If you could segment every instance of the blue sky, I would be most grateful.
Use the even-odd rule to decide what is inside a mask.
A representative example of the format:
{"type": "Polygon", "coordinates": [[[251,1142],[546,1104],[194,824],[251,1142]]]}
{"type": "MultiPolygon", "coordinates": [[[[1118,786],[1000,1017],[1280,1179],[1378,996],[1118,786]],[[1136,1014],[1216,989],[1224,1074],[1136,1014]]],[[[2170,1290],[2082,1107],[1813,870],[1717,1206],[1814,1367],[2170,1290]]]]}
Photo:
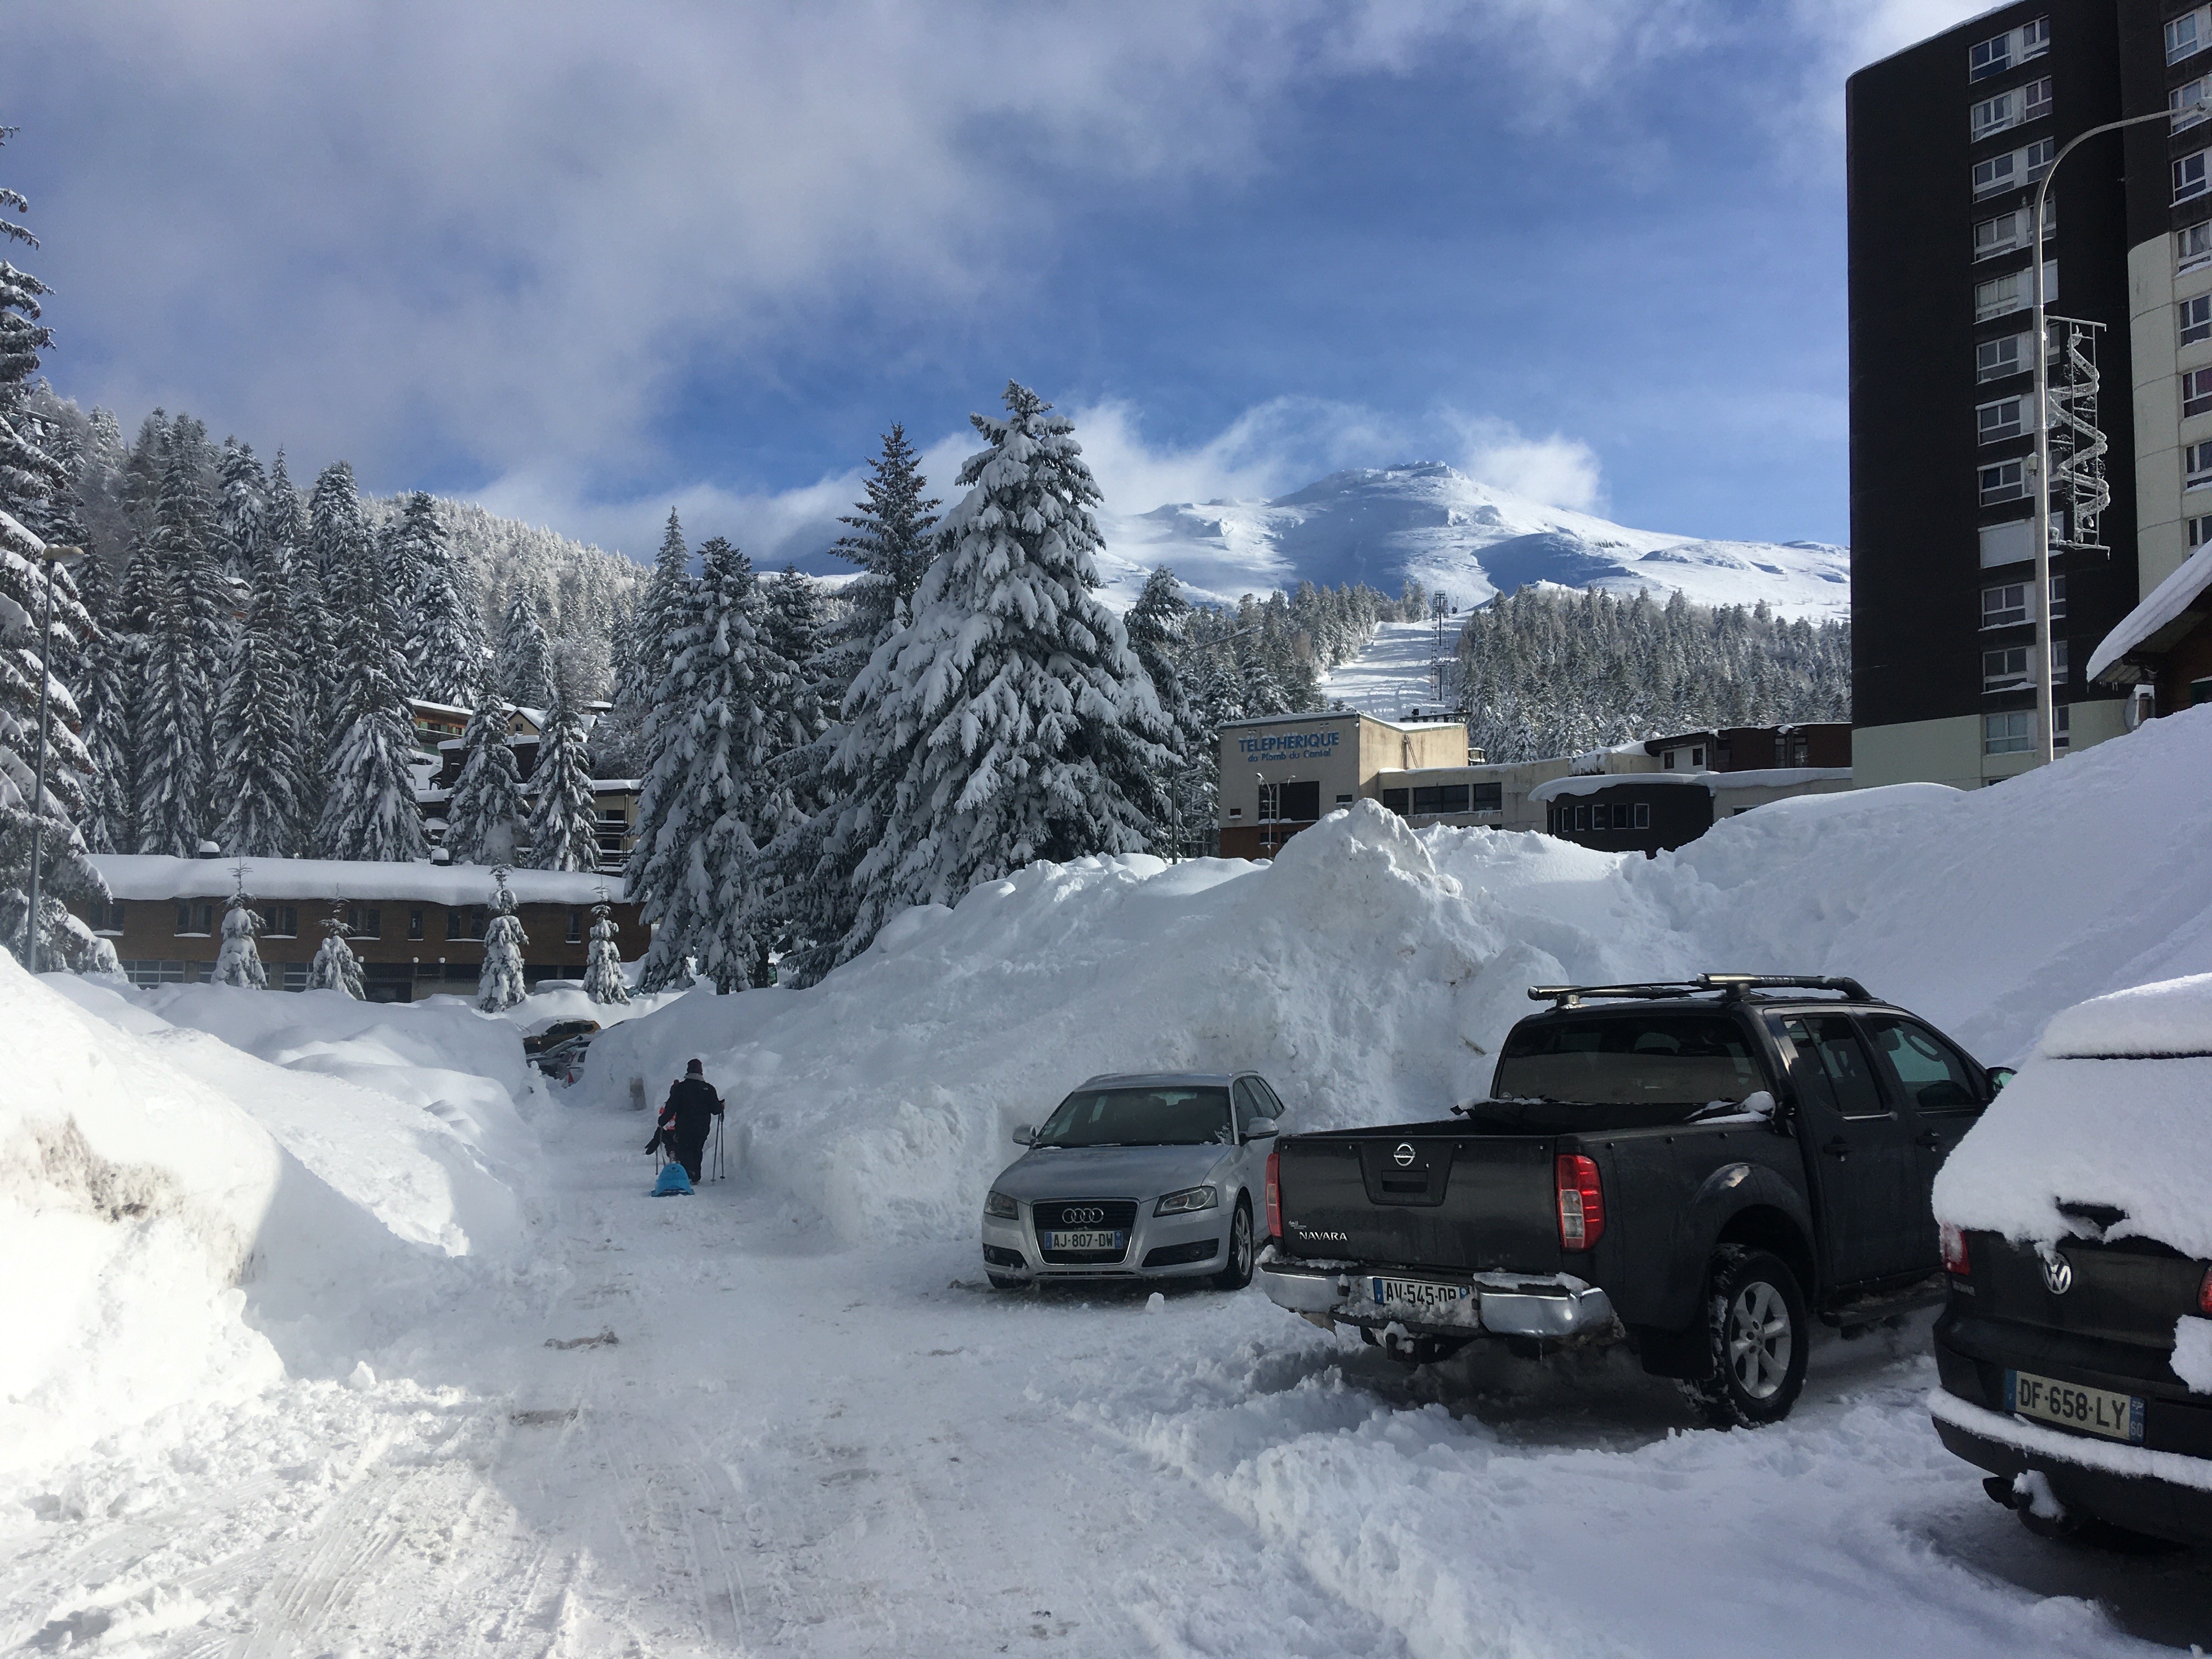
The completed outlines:
{"type": "Polygon", "coordinates": [[[429,487],[642,552],[672,500],[696,534],[730,532],[769,560],[812,541],[894,418],[946,470],[1010,374],[1075,414],[1113,509],[1139,513],[1167,500],[1280,493],[1336,467],[1440,458],[1501,485],[1644,527],[1715,537],[1847,539],[1841,80],[1850,69],[1979,9],[1937,0],[1496,0],[1479,5],[1225,0],[1215,4],[689,5],[113,4],[20,0],[0,79],[0,178],[28,193],[43,248],[18,260],[54,285],[55,384],[125,416],[179,405],[309,470],[343,454],[374,489],[429,487]]]}

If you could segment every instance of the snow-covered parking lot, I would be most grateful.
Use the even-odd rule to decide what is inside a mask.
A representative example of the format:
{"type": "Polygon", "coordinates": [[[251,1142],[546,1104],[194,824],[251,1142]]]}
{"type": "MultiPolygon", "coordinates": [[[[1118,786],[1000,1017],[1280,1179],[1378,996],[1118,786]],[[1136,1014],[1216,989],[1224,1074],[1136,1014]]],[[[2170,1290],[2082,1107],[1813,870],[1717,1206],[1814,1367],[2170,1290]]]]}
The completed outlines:
{"type": "Polygon", "coordinates": [[[1288,1317],[1257,1293],[989,1292],[975,1252],[975,1215],[1012,1125],[1105,1062],[1257,1065],[1307,1125],[1370,1121],[1466,1097],[1532,981],[1732,968],[1855,973],[2004,1063],[2065,1005],[2124,984],[2212,968],[2212,896],[2189,802],[2212,769],[2212,711],[2199,711],[1973,798],[1917,788],[1768,807],[1648,865],[1478,830],[1415,836],[1372,813],[1310,830],[1271,868],[1122,860],[1024,874],[894,926],[882,945],[813,992],[690,995],[599,1037],[581,1085],[553,1091],[523,1067],[512,1027],[451,1003],[369,1010],[329,993],[119,992],[0,969],[0,1006],[15,1042],[0,1142],[0,1650],[112,1654],[720,1654],[2102,1655],[2212,1643],[2212,1562],[2096,1556],[2031,1538],[1934,1439],[1923,1325],[1823,1346],[1797,1413],[1758,1433],[1696,1431],[1671,1390],[1620,1357],[1468,1358],[1415,1374],[1288,1317]],[[732,1181],[655,1201],[630,1077],[659,1091],[693,1052],[734,1103],[732,1181]],[[2135,856],[2085,865],[2067,851],[2119,826],[2135,856]]]}

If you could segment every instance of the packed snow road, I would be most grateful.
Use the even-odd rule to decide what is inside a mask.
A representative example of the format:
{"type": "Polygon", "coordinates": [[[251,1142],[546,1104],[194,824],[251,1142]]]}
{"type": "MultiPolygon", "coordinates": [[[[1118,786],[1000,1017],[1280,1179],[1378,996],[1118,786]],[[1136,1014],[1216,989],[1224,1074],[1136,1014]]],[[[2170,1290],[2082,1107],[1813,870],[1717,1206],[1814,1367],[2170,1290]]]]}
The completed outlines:
{"type": "Polygon", "coordinates": [[[1613,1361],[1472,1362],[1413,1375],[1285,1317],[1255,1292],[994,1294],[965,1247],[856,1248],[741,1176],[689,1199],[649,1200],[641,1122],[628,1113],[551,1108],[525,1198],[526,1267],[475,1276],[421,1326],[393,1334],[346,1382],[290,1382],[217,1408],[183,1407],[161,1432],[104,1444],[8,1517],[0,1607],[9,1650],[210,1655],[1632,1654],[2122,1654],[2212,1638],[2212,1572],[2193,1559],[2101,1560],[2029,1539],[1933,1441],[1920,1401],[1930,1381],[1919,1330],[1826,1350],[1797,1416],[1759,1434],[1691,1431],[1668,1389],[1613,1361]]]}

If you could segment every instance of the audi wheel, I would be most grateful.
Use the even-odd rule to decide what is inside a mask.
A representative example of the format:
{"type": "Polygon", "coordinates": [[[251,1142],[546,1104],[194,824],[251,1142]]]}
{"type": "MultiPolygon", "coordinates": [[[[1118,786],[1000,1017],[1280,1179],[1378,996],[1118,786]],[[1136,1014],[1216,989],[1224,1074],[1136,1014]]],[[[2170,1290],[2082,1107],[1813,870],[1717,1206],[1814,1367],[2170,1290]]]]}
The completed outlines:
{"type": "Polygon", "coordinates": [[[1239,1197],[1233,1218],[1227,1244],[1228,1260],[1225,1267],[1212,1279],[1216,1287],[1226,1291],[1239,1291],[1249,1285],[1254,1270],[1255,1253],[1252,1214],[1248,1200],[1239,1197]]]}

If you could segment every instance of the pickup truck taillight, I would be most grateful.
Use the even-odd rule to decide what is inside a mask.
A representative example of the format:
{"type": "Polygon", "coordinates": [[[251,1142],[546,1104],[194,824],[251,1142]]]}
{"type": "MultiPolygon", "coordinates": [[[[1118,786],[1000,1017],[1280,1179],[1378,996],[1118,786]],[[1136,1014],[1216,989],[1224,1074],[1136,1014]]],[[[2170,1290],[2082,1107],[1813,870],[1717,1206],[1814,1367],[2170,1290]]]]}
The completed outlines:
{"type": "Polygon", "coordinates": [[[2209,1268],[2200,1286],[2198,1301],[2201,1313],[2212,1316],[2212,1268],[2209,1268]]]}
{"type": "Polygon", "coordinates": [[[1962,1277],[1969,1276],[1971,1270],[1970,1254],[1964,1230],[1950,1223],[1942,1223],[1938,1226],[1943,1264],[1948,1273],[1962,1277]]]}
{"type": "Polygon", "coordinates": [[[1583,1251],[1593,1248],[1602,1237],[1605,1223],[1603,1200],[1598,1169],[1594,1160],[1585,1155],[1559,1155],[1555,1162],[1559,1240],[1563,1251],[1583,1251]]]}
{"type": "Polygon", "coordinates": [[[1283,1234],[1279,1192],[1279,1150],[1271,1150],[1267,1159],[1265,1172],[1265,1203],[1267,1231],[1270,1240],[1279,1241],[1283,1234]]]}

